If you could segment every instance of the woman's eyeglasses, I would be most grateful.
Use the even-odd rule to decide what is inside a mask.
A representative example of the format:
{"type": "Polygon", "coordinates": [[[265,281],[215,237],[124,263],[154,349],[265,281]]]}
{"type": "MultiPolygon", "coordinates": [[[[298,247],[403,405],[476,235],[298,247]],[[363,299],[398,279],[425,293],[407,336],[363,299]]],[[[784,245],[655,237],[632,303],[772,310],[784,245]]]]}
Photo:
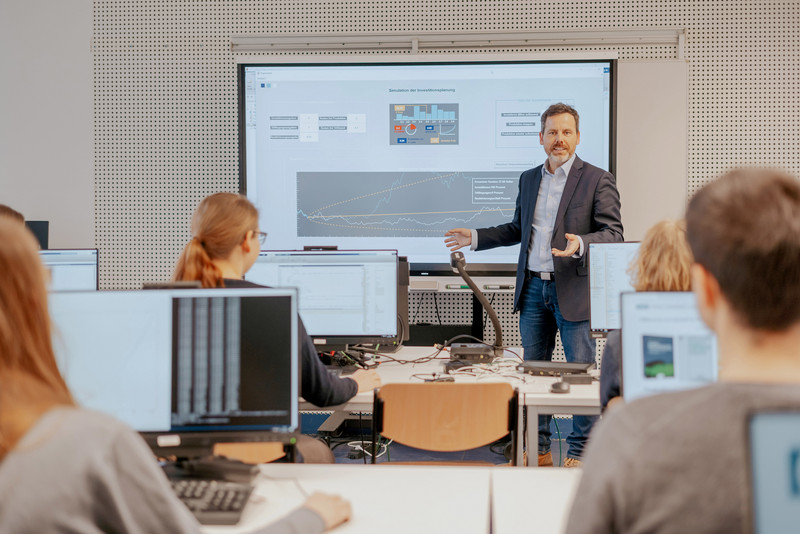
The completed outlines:
{"type": "Polygon", "coordinates": [[[261,245],[265,244],[266,239],[268,234],[266,232],[258,231],[254,231],[254,236],[257,237],[261,245]]]}

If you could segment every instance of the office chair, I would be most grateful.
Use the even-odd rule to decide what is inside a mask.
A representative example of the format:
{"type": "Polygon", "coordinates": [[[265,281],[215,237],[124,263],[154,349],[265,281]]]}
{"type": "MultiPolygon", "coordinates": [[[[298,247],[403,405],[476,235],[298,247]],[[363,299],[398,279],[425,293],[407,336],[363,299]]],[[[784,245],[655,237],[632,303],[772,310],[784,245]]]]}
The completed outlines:
{"type": "Polygon", "coordinates": [[[379,434],[407,446],[432,451],[451,452],[468,450],[489,444],[507,435],[511,434],[512,452],[512,465],[515,465],[518,442],[517,421],[519,392],[507,383],[416,383],[412,384],[388,384],[375,391],[373,411],[372,444],[373,449],[372,463],[376,463],[377,449],[377,438],[379,434]]]}

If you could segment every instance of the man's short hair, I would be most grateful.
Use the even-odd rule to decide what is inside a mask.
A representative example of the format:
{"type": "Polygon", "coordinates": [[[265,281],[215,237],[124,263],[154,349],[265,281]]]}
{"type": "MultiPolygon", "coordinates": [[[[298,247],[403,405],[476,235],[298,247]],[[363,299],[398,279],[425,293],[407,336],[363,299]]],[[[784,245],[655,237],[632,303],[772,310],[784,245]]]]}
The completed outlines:
{"type": "Polygon", "coordinates": [[[576,128],[576,132],[579,132],[579,116],[577,110],[567,104],[561,103],[557,103],[548,107],[543,113],[540,118],[541,126],[541,133],[544,134],[546,121],[549,117],[566,113],[570,114],[574,117],[576,128]]]}
{"type": "Polygon", "coordinates": [[[687,210],[687,237],[695,260],[716,278],[723,294],[746,325],[755,329],[770,331],[784,331],[800,320],[800,181],[776,170],[740,169],[728,173],[699,191],[692,199],[687,210]]]}
{"type": "Polygon", "coordinates": [[[25,221],[24,217],[21,213],[6,205],[0,203],[0,216],[5,216],[13,218],[18,220],[21,222],[25,221]]]}

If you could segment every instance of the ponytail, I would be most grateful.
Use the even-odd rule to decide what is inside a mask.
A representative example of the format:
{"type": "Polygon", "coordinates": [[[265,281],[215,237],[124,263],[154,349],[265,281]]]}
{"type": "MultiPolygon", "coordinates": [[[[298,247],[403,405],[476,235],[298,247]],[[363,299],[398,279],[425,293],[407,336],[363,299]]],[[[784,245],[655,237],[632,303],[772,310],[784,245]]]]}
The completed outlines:
{"type": "Polygon", "coordinates": [[[212,261],[200,240],[194,236],[185,247],[182,252],[177,263],[173,276],[173,281],[200,281],[203,288],[213,288],[224,287],[223,277],[221,271],[212,261]]]}
{"type": "Polygon", "coordinates": [[[192,239],[185,247],[177,263],[173,276],[173,281],[200,281],[203,288],[225,287],[221,270],[216,266],[215,261],[228,258],[236,246],[240,244],[249,231],[258,229],[258,211],[246,197],[237,194],[224,192],[210,195],[201,201],[192,217],[192,239]]]}

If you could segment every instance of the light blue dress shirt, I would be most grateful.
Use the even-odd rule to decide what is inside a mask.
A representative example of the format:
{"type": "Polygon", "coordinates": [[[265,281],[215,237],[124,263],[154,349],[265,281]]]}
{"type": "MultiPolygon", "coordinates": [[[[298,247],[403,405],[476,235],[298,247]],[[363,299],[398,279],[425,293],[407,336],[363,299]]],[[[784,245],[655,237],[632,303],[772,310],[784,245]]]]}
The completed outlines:
{"type": "Polygon", "coordinates": [[[551,242],[559,206],[570,170],[577,155],[573,154],[568,161],[556,169],[554,173],[548,172],[546,162],[542,167],[542,177],[537,196],[536,206],[533,214],[532,235],[528,248],[528,259],[527,268],[532,271],[545,272],[554,272],[551,242]]]}

